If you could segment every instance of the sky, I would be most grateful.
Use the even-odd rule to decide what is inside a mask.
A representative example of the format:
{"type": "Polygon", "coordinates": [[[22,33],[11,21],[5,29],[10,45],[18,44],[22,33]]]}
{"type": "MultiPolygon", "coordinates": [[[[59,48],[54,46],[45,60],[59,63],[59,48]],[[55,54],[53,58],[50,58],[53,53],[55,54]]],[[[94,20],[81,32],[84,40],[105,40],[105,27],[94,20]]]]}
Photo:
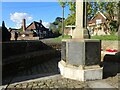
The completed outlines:
{"type": "MultiPolygon", "coordinates": [[[[21,26],[21,22],[24,17],[26,20],[26,25],[28,26],[31,22],[36,21],[42,20],[44,26],[45,24],[45,27],[49,27],[49,23],[51,23],[55,21],[56,17],[62,17],[62,9],[58,2],[2,2],[2,7],[0,7],[0,11],[1,9],[0,14],[2,11],[2,22],[4,19],[6,27],[9,28],[9,27],[14,28],[20,28],[21,26]]],[[[65,16],[64,14],[65,18],[66,18],[70,12],[68,7],[65,7],[65,16]]]]}

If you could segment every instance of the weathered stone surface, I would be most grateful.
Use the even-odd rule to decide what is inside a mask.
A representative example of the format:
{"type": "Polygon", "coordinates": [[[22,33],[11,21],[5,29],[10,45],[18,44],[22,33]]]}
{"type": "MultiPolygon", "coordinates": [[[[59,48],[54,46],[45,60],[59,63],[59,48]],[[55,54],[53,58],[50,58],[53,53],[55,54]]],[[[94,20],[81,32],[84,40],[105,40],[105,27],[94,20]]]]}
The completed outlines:
{"type": "Polygon", "coordinates": [[[27,89],[28,88],[32,88],[32,85],[28,85],[27,89]]]}
{"type": "Polygon", "coordinates": [[[85,65],[96,65],[100,63],[101,59],[101,45],[100,41],[92,40],[93,41],[88,42],[90,41],[85,42],[85,65]]]}
{"type": "Polygon", "coordinates": [[[82,69],[80,67],[72,66],[71,66],[66,63],[64,64],[63,62],[65,61],[60,61],[59,63],[59,67],[61,72],[60,72],[63,77],[68,78],[75,80],[81,81],[94,80],[102,79],[103,76],[102,71],[103,73],[102,69],[104,69],[99,67],[99,65],[96,69],[96,67],[91,67],[91,66],[88,68],[83,69],[85,68],[82,69]]]}
{"type": "MultiPolygon", "coordinates": [[[[60,78],[56,78],[56,77],[53,79],[49,78],[46,80],[42,80],[31,82],[22,83],[18,83],[13,85],[10,84],[7,88],[7,90],[16,90],[18,89],[22,90],[25,88],[21,87],[23,89],[20,89],[20,87],[17,88],[16,86],[20,86],[28,85],[28,87],[26,86],[25,90],[26,89],[31,90],[42,90],[40,89],[45,90],[43,89],[52,90],[57,89],[57,90],[61,89],[60,90],[63,88],[66,90],[72,90],[70,89],[74,90],[75,88],[79,89],[78,88],[81,90],[94,90],[94,88],[97,84],[97,88],[104,87],[106,88],[106,84],[108,86],[112,86],[116,88],[119,88],[115,86],[116,85],[117,85],[118,81],[117,83],[119,76],[120,78],[120,76],[116,75],[115,77],[111,77],[106,79],[94,81],[87,81],[85,82],[73,80],[64,78],[60,76],[58,77],[60,78]],[[50,80],[51,83],[54,82],[54,84],[49,84],[49,86],[46,85],[50,80]],[[37,82],[38,86],[32,87],[32,86],[35,82],[36,84],[37,82]],[[44,83],[45,85],[39,86],[39,82],[40,83],[44,83]],[[92,89],[92,87],[93,85],[94,87],[92,89]],[[104,85],[101,84],[103,83],[104,85]],[[91,87],[91,83],[92,85],[91,87]]],[[[114,89],[117,90],[119,89],[114,89]]],[[[113,88],[112,90],[114,90],[113,88]]]]}
{"type": "Polygon", "coordinates": [[[84,65],[84,59],[85,61],[84,56],[85,53],[84,50],[85,52],[84,47],[84,43],[82,42],[77,42],[71,41],[73,42],[67,42],[67,47],[68,45],[67,50],[67,59],[66,57],[68,65],[69,64],[76,65],[80,66],[78,65],[84,65]]]}
{"type": "Polygon", "coordinates": [[[81,40],[70,40],[66,41],[66,49],[65,51],[64,49],[64,54],[66,50],[66,56],[66,57],[64,61],[66,61],[66,63],[77,66],[84,65],[88,65],[86,66],[92,65],[96,65],[100,63],[101,59],[101,42],[98,40],[91,40],[87,39],[83,40],[79,41],[81,40]]]}
{"type": "Polygon", "coordinates": [[[62,41],[61,50],[61,56],[62,60],[66,61],[66,42],[64,41],[62,41]]]}

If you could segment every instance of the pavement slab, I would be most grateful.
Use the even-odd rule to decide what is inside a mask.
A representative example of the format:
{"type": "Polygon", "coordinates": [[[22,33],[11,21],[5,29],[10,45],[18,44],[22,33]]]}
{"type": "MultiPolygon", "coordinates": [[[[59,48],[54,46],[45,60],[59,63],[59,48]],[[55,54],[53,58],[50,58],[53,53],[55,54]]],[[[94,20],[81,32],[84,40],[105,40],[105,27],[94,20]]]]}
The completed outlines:
{"type": "Polygon", "coordinates": [[[94,90],[103,89],[116,90],[118,90],[116,88],[107,83],[108,82],[103,81],[99,80],[101,81],[92,81],[88,82],[88,86],[94,90]]]}
{"type": "MultiPolygon", "coordinates": [[[[30,68],[27,70],[23,70],[25,71],[20,72],[15,76],[7,87],[7,88],[11,88],[11,90],[15,89],[19,89],[20,90],[20,88],[22,88],[21,90],[23,90],[25,88],[32,90],[36,90],[36,89],[40,90],[42,87],[42,90],[46,89],[51,90],[57,90],[61,89],[60,90],[64,88],[64,90],[76,90],[74,89],[83,90],[100,90],[98,89],[107,90],[105,89],[111,90],[109,89],[114,90],[118,90],[119,82],[120,75],[118,74],[115,76],[110,77],[100,80],[91,81],[87,81],[83,82],[84,81],[79,81],[68,79],[63,77],[59,74],[59,70],[57,65],[59,60],[61,59],[59,58],[57,59],[51,60],[47,62],[34,66],[34,68],[30,68]]],[[[2,88],[1,86],[0,88],[2,88]]]]}

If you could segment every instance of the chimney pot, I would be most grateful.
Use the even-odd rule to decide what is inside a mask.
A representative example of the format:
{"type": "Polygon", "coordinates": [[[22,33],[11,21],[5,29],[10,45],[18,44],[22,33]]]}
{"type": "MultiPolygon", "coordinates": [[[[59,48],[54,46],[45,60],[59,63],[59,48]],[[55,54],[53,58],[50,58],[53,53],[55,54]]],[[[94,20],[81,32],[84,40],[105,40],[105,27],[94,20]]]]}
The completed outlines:
{"type": "Polygon", "coordinates": [[[40,20],[41,25],[42,24],[42,20],[40,20]]]}

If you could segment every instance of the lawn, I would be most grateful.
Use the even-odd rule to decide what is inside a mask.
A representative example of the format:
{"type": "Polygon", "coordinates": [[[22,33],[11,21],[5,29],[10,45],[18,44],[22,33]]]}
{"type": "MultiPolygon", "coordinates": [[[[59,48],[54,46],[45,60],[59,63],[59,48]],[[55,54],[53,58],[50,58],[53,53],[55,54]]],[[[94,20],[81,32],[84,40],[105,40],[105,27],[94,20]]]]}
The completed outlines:
{"type": "Polygon", "coordinates": [[[116,35],[104,35],[100,36],[91,36],[91,39],[95,39],[106,40],[118,40],[118,36],[116,35]]]}
{"type": "MultiPolygon", "coordinates": [[[[95,39],[104,40],[118,40],[118,36],[114,35],[103,35],[99,36],[91,36],[91,39],[95,39]]],[[[56,38],[53,38],[53,41],[61,41],[63,39],[70,39],[72,37],[68,35],[64,35],[64,37],[60,36],[56,38]]]]}
{"type": "Polygon", "coordinates": [[[72,37],[69,35],[64,35],[64,37],[60,36],[56,38],[52,39],[55,41],[61,41],[63,39],[70,39],[72,37]]]}

